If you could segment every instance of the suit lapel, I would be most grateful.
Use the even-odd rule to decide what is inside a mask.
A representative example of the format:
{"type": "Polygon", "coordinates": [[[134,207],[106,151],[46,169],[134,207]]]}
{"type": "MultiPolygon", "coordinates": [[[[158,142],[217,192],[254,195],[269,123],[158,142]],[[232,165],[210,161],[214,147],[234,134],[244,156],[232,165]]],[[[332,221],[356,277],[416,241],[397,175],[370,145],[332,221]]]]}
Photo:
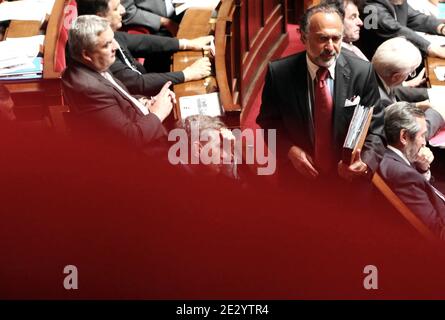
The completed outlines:
{"type": "Polygon", "coordinates": [[[334,140],[342,145],[342,141],[338,141],[345,135],[344,128],[348,128],[348,124],[344,123],[348,121],[344,108],[345,101],[347,98],[348,89],[350,84],[351,70],[349,65],[342,54],[340,54],[336,62],[335,74],[334,89],[334,119],[333,128],[334,140]]]}

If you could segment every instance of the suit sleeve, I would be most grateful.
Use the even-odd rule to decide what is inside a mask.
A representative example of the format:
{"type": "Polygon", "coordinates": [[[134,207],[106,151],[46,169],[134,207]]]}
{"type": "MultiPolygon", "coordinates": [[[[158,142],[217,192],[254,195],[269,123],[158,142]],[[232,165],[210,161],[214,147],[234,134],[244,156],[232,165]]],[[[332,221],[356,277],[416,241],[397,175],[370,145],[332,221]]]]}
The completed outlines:
{"type": "Polygon", "coordinates": [[[373,70],[371,65],[369,65],[367,78],[362,91],[364,99],[362,101],[364,106],[374,106],[373,116],[371,122],[362,152],[362,159],[368,166],[372,172],[376,171],[385,151],[386,140],[384,133],[384,109],[380,100],[380,96],[378,88],[378,84],[373,70]]]}
{"type": "Polygon", "coordinates": [[[116,133],[123,138],[136,147],[142,147],[160,138],[165,135],[165,130],[159,118],[152,113],[145,116],[137,117],[135,121],[131,120],[123,111],[115,97],[109,92],[101,92],[93,88],[85,89],[85,86],[77,86],[77,89],[73,86],[64,84],[64,95],[67,99],[69,105],[82,107],[81,115],[88,115],[88,120],[90,127],[96,127],[96,130],[104,130],[112,133],[116,133]]]}
{"type": "Polygon", "coordinates": [[[117,38],[121,41],[125,42],[127,48],[135,58],[145,57],[149,54],[153,53],[174,52],[179,51],[179,40],[175,38],[154,35],[144,34],[130,34],[121,32],[117,32],[115,36],[117,38]]]}
{"type": "Polygon", "coordinates": [[[160,21],[160,16],[153,13],[139,8],[135,5],[133,0],[122,0],[121,3],[125,8],[126,12],[123,17],[123,22],[125,25],[129,25],[133,24],[140,25],[147,27],[155,31],[159,31],[161,26],[160,21]]]}
{"type": "Polygon", "coordinates": [[[386,40],[392,38],[401,36],[412,42],[415,45],[425,54],[430,44],[431,43],[415,32],[415,30],[431,33],[436,33],[435,27],[440,23],[435,19],[433,20],[437,21],[437,25],[433,22],[432,18],[416,12],[413,9],[409,8],[408,15],[408,25],[406,26],[401,25],[390,13],[387,8],[380,4],[371,4],[372,9],[371,12],[377,12],[377,19],[378,27],[375,31],[378,35],[386,40]]]}
{"type": "Polygon", "coordinates": [[[276,81],[274,80],[273,67],[270,62],[269,65],[262,94],[262,100],[259,114],[256,120],[257,124],[264,129],[277,129],[277,152],[280,152],[282,156],[285,156],[293,144],[286,134],[284,129],[280,107],[281,101],[277,94],[276,81]]]}
{"type": "Polygon", "coordinates": [[[433,206],[433,201],[428,193],[425,189],[426,185],[424,178],[416,174],[407,174],[407,172],[401,170],[397,167],[392,167],[390,173],[389,168],[386,173],[388,176],[383,175],[393,191],[407,207],[431,229],[437,234],[441,233],[443,222],[442,223],[441,213],[433,206]]]}
{"type": "Polygon", "coordinates": [[[182,71],[177,72],[155,73],[149,73],[139,74],[118,59],[115,62],[110,68],[110,70],[116,78],[120,80],[129,90],[133,94],[138,94],[147,96],[156,95],[162,87],[167,81],[172,81],[173,85],[184,82],[184,75],[182,71]]]}

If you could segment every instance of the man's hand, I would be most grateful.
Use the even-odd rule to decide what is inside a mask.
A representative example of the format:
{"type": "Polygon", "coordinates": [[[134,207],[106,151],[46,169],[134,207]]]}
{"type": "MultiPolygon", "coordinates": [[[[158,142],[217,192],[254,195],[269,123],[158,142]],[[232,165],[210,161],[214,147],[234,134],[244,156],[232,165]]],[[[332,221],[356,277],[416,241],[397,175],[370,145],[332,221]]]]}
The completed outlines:
{"type": "Polygon", "coordinates": [[[416,101],[416,106],[421,109],[421,110],[426,111],[427,109],[432,107],[430,102],[428,99],[423,101],[417,102],[416,101]]]}
{"type": "Polygon", "coordinates": [[[354,179],[358,177],[362,177],[367,175],[369,170],[367,165],[361,159],[361,151],[359,148],[353,155],[352,164],[349,165],[344,163],[341,160],[338,165],[338,173],[340,177],[348,181],[352,181],[354,179]]]}
{"type": "Polygon", "coordinates": [[[430,165],[434,159],[434,155],[428,147],[422,147],[419,151],[416,157],[415,162],[416,168],[423,172],[427,172],[429,170],[430,166],[430,165]]]}
{"type": "Polygon", "coordinates": [[[445,47],[440,46],[436,44],[430,44],[427,51],[428,55],[428,56],[441,58],[445,58],[445,47]]]}
{"type": "Polygon", "coordinates": [[[150,107],[150,111],[158,117],[162,123],[165,119],[170,113],[173,107],[176,102],[175,94],[168,87],[173,83],[169,80],[163,87],[159,93],[153,98],[153,102],[150,107]]]}
{"type": "Polygon", "coordinates": [[[213,36],[202,36],[204,37],[200,37],[192,39],[179,39],[181,51],[182,50],[193,50],[197,51],[202,50],[209,50],[211,42],[214,38],[213,36]]]}
{"type": "Polygon", "coordinates": [[[171,33],[173,37],[175,37],[178,31],[179,27],[177,23],[170,19],[169,18],[161,17],[160,20],[160,25],[166,29],[171,33]]]}
{"type": "Polygon", "coordinates": [[[210,75],[211,71],[211,65],[210,60],[206,57],[200,58],[202,59],[197,60],[191,65],[183,70],[185,81],[198,80],[202,79],[210,75]]]}
{"type": "Polygon", "coordinates": [[[294,167],[299,173],[308,178],[315,179],[319,175],[318,171],[314,168],[314,163],[310,155],[300,148],[296,146],[292,146],[288,152],[288,157],[291,161],[294,167]]]}
{"type": "Polygon", "coordinates": [[[408,81],[404,81],[403,84],[404,87],[418,87],[426,82],[426,79],[425,74],[426,70],[427,69],[423,68],[416,77],[408,81]]]}

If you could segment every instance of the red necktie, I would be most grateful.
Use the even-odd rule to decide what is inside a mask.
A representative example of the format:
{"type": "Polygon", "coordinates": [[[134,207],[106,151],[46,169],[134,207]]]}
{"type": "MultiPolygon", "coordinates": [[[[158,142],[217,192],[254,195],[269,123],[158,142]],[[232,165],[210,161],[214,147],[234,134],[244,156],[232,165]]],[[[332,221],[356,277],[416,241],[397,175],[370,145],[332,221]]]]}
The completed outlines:
{"type": "Polygon", "coordinates": [[[315,98],[314,118],[315,126],[315,160],[316,168],[323,173],[327,173],[331,171],[334,163],[335,165],[334,155],[332,151],[332,123],[333,101],[328,84],[326,80],[329,75],[329,70],[323,67],[320,67],[317,72],[314,94],[315,98]]]}

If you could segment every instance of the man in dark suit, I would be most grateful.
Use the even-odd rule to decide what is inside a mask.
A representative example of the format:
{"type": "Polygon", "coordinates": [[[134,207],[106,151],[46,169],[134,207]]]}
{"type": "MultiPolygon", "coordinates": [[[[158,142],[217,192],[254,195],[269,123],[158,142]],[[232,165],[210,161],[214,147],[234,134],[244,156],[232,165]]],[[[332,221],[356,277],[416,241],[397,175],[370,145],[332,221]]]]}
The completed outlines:
{"type": "Polygon", "coordinates": [[[150,101],[144,98],[138,99],[130,95],[123,84],[118,80],[113,78],[108,69],[115,59],[117,45],[112,31],[107,20],[94,15],[77,17],[69,33],[69,39],[68,44],[72,60],[63,74],[62,79],[63,93],[66,101],[70,108],[70,113],[75,130],[112,142],[117,140],[149,153],[152,143],[165,137],[166,133],[162,122],[170,113],[175,100],[174,93],[167,88],[171,83],[167,82],[158,95],[150,101]]]}
{"type": "Polygon", "coordinates": [[[294,168],[302,176],[315,178],[321,174],[334,175],[337,171],[340,176],[349,180],[357,177],[366,176],[370,177],[377,167],[384,150],[383,123],[383,114],[380,105],[378,88],[373,69],[369,63],[340,53],[343,30],[342,18],[335,7],[327,5],[321,5],[309,8],[301,24],[302,40],[306,45],[307,51],[270,63],[263,92],[261,110],[256,122],[264,128],[277,129],[278,145],[277,143],[278,163],[292,164],[294,168]],[[362,151],[355,154],[351,164],[340,161],[343,143],[355,108],[359,104],[367,106],[375,106],[372,122],[362,151]],[[330,94],[321,94],[318,86],[323,87],[318,72],[327,70],[329,75],[326,80],[330,94]],[[320,96],[333,101],[323,105],[320,96]],[[324,160],[329,158],[329,163],[324,160]]]}
{"type": "Polygon", "coordinates": [[[426,141],[427,127],[424,112],[412,104],[405,102],[397,102],[386,109],[384,126],[388,144],[388,148],[380,164],[379,171],[382,177],[394,192],[407,206],[416,215],[435,233],[444,239],[445,234],[444,229],[445,221],[445,199],[441,193],[429,183],[431,176],[429,168],[433,159],[431,151],[425,147],[426,141]]]}
{"type": "Polygon", "coordinates": [[[175,36],[176,35],[181,17],[176,15],[173,9],[172,0],[121,0],[126,10],[126,13],[124,17],[124,25],[141,25],[149,28],[151,32],[155,34],[175,36]]]}
{"type": "Polygon", "coordinates": [[[423,37],[415,32],[418,31],[431,34],[445,35],[445,25],[439,20],[434,17],[425,15],[411,8],[405,0],[366,0],[363,13],[365,25],[361,39],[360,47],[370,60],[378,46],[386,40],[394,37],[403,36],[409,40],[421,50],[423,54],[435,57],[445,58],[445,48],[439,45],[431,43],[423,37]],[[377,24],[375,28],[373,24],[377,24]]]}
{"type": "Polygon", "coordinates": [[[428,93],[426,88],[413,88],[401,87],[402,82],[406,80],[409,75],[414,75],[415,71],[423,61],[419,50],[410,42],[404,38],[400,37],[396,37],[388,40],[381,44],[377,49],[372,60],[373,66],[376,72],[379,86],[379,90],[383,106],[385,107],[399,101],[403,101],[415,103],[420,108],[424,110],[428,127],[428,133],[427,137],[431,137],[445,124],[442,115],[437,111],[433,109],[429,101],[428,93]]]}
{"type": "Polygon", "coordinates": [[[150,72],[154,63],[152,58],[152,54],[160,54],[167,58],[174,52],[181,50],[198,50],[207,49],[213,37],[211,36],[192,39],[180,39],[151,35],[136,35],[118,31],[122,25],[122,15],[125,11],[124,7],[120,4],[120,0],[77,0],[78,12],[79,16],[92,14],[100,16],[108,20],[112,29],[115,33],[115,39],[119,45],[116,54],[116,60],[110,68],[113,75],[125,84],[132,94],[139,94],[149,96],[153,95],[161,89],[165,82],[170,81],[174,84],[182,83],[188,81],[201,79],[209,75],[211,70],[210,62],[208,58],[203,58],[198,60],[193,64],[182,71],[176,72],[150,72]],[[147,57],[146,62],[144,66],[135,60],[134,57],[147,57]]]}

